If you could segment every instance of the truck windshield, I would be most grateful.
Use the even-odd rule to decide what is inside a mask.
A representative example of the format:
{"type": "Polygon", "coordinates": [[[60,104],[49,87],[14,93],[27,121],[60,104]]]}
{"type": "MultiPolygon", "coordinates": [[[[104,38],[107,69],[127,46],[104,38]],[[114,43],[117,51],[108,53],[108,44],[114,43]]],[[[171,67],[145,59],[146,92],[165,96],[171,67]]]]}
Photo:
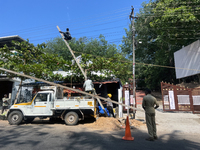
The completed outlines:
{"type": "Polygon", "coordinates": [[[31,91],[26,90],[24,91],[20,91],[19,95],[17,99],[17,103],[24,103],[31,102],[33,98],[34,95],[33,95],[31,91]]]}

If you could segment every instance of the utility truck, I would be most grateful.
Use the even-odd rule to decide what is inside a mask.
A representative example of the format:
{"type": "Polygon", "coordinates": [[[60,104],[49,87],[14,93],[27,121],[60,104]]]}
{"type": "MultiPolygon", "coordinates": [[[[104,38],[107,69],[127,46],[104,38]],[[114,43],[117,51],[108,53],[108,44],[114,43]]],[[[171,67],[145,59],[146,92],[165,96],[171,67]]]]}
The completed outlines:
{"type": "Polygon", "coordinates": [[[69,125],[75,125],[77,124],[79,120],[83,120],[85,115],[91,115],[94,117],[96,116],[95,111],[96,113],[96,100],[90,96],[67,96],[63,94],[63,89],[59,87],[51,86],[46,86],[39,88],[42,90],[37,92],[37,93],[34,97],[30,102],[19,102],[15,104],[12,105],[9,110],[7,116],[8,120],[11,125],[17,125],[21,123],[23,121],[31,123],[36,117],[42,118],[46,118],[48,117],[51,119],[58,118],[62,118],[68,126],[69,125]]]}

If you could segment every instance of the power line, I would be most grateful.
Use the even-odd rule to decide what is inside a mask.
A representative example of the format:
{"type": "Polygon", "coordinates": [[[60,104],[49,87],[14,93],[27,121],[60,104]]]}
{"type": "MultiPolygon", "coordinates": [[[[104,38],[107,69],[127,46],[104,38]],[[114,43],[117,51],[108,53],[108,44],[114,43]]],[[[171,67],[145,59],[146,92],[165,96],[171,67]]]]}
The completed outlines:
{"type": "MultiPolygon", "coordinates": [[[[50,33],[48,32],[48,34],[41,34],[37,36],[33,36],[33,37],[31,37],[29,36],[29,39],[34,38],[34,37],[48,36],[48,35],[52,35],[52,33],[54,33],[55,34],[55,32],[51,32],[50,33]]],[[[103,24],[98,24],[93,26],[105,25],[104,24],[113,23],[113,22],[121,21],[121,19],[120,20],[112,21],[112,22],[107,22],[103,24]]],[[[107,30],[107,29],[100,29],[102,32],[103,30],[107,30]]],[[[36,41],[36,39],[31,41],[36,41]]],[[[80,33],[79,34],[76,34],[76,35],[80,35],[80,33]]],[[[89,27],[85,27],[85,28],[89,28],[89,27]]],[[[117,27],[113,27],[113,28],[117,28],[117,27]]],[[[94,31],[90,31],[90,32],[94,32],[94,31]]],[[[115,17],[114,19],[116,19],[115,17]]],[[[101,22],[103,21],[101,20],[101,22]]],[[[96,31],[98,31],[97,29],[96,31]]],[[[110,19],[109,20],[110,20],[110,19]]],[[[122,27],[122,26],[121,26],[122,27]]],[[[78,29],[77,29],[78,30],[78,29]]],[[[87,32],[88,33],[88,32],[87,32]]],[[[75,34],[74,34],[75,35],[75,34]]],[[[41,38],[40,38],[41,39],[41,38]]],[[[45,38],[46,39],[46,38],[45,38]]]]}
{"type": "MultiPolygon", "coordinates": [[[[103,31],[116,28],[125,27],[123,26],[116,26],[118,27],[106,28],[101,29],[97,30],[94,30],[86,32],[78,33],[79,34],[73,33],[71,34],[74,36],[81,35],[81,34],[94,32],[97,31],[103,31]]],[[[41,37],[41,35],[36,35],[38,36],[29,36],[29,38],[41,37]]],[[[44,36],[52,35],[52,33],[47,33],[49,34],[41,34],[44,36]]],[[[57,34],[57,31],[56,32],[57,34]]]]}
{"type": "MultiPolygon", "coordinates": [[[[97,18],[99,17],[100,16],[102,16],[110,14],[114,14],[120,12],[127,11],[128,9],[128,7],[124,8],[123,8],[119,10],[113,11],[115,12],[108,13],[104,14],[106,13],[102,14],[103,13],[99,14],[100,15],[98,16],[99,15],[97,15],[98,17],[97,18]]],[[[28,30],[28,32],[33,29],[35,28],[30,28],[28,29],[20,30],[17,32],[21,31],[25,32],[26,31],[27,32],[28,30]]],[[[45,28],[46,30],[46,27],[50,26],[48,25],[44,26],[42,26],[41,27],[40,30],[45,28]]],[[[34,27],[37,29],[37,31],[40,26],[38,27],[34,27]]],[[[4,34],[8,34],[9,32],[7,33],[2,33],[4,34]]],[[[147,15],[145,16],[149,16],[151,15],[147,15]]],[[[94,17],[89,17],[92,18],[94,17]]],[[[60,22],[63,23],[65,22],[60,22]]],[[[82,17],[81,19],[83,19],[82,17]]],[[[72,20],[71,22],[73,22],[72,20]]],[[[190,4],[191,4],[191,3],[190,2],[190,4]]],[[[139,8],[138,7],[138,9],[139,9],[139,8]]],[[[154,16],[155,16],[155,15],[154,14],[154,16]]],[[[85,18],[84,19],[85,21],[85,18]]],[[[78,20],[78,19],[77,18],[77,20],[78,20]]],[[[80,20],[80,19],[79,18],[79,20],[80,20]]],[[[75,21],[76,21],[76,20],[75,19],[75,21]]],[[[75,22],[74,21],[74,23],[75,23],[75,22]]],[[[53,24],[52,23],[52,25],[53,25],[53,24]]],[[[13,33],[14,32],[12,32],[12,33],[13,33]]],[[[11,33],[11,32],[10,32],[10,33],[11,33]]]]}
{"type": "MultiPolygon", "coordinates": [[[[85,34],[85,33],[89,33],[89,32],[97,32],[97,31],[109,30],[109,29],[100,29],[100,30],[93,30],[93,31],[89,31],[89,32],[82,32],[82,33],[74,34],[75,36],[78,36],[78,35],[85,34]]],[[[38,36],[29,37],[29,38],[41,37],[42,36],[52,35],[50,33],[49,34],[42,34],[38,36]]],[[[100,25],[105,25],[106,23],[103,23],[104,24],[92,25],[90,27],[92,27],[92,26],[100,26],[100,25]]],[[[76,28],[74,27],[74,29],[76,29],[78,30],[82,28],[76,28]]],[[[32,40],[31,41],[38,41],[38,39],[32,40]]],[[[89,26],[84,28],[89,28],[89,26]]],[[[112,23],[113,21],[112,22],[108,22],[108,23],[112,23]]],[[[112,28],[113,29],[113,28],[117,28],[117,27],[114,27],[112,28]]],[[[47,39],[47,38],[43,38],[43,39],[47,39]]],[[[168,28],[165,28],[167,30],[168,28]]],[[[53,34],[54,32],[52,32],[53,34]]],[[[53,38],[52,36],[51,38],[53,38]]],[[[101,20],[102,23],[102,20],[101,20]]],[[[182,30],[182,27],[181,27],[182,30]]],[[[111,29],[111,28],[110,28],[111,29]]],[[[34,32],[35,32],[35,31],[34,32]]],[[[91,36],[92,37],[92,36],[91,36]]],[[[48,37],[49,38],[49,37],[48,37]]],[[[194,39],[194,38],[193,38],[194,39]]],[[[195,38],[196,39],[196,38],[195,38]]]]}
{"type": "MultiPolygon", "coordinates": [[[[139,62],[134,62],[137,64],[149,66],[154,67],[158,67],[172,69],[176,69],[189,70],[196,71],[200,71],[200,70],[196,69],[183,68],[177,67],[167,66],[161,65],[151,64],[139,62]]],[[[127,63],[132,64],[132,62],[130,61],[128,61],[116,60],[123,63],[127,63]]],[[[104,57],[96,55],[88,54],[95,57],[105,58],[107,57],[104,57]]],[[[79,51],[77,51],[73,51],[74,53],[87,54],[89,53],[77,52],[79,51]]]]}
{"type": "Polygon", "coordinates": [[[136,62],[136,64],[147,65],[147,66],[158,67],[172,69],[176,69],[189,70],[196,71],[200,71],[200,70],[196,69],[182,68],[176,67],[166,66],[160,65],[150,64],[144,63],[136,62]]]}
{"type": "MultiPolygon", "coordinates": [[[[27,32],[28,30],[28,32],[34,29],[36,30],[40,30],[45,29],[50,26],[51,28],[52,26],[52,25],[55,26],[55,24],[51,24],[51,25],[45,25],[36,27],[30,28],[25,29],[16,31],[15,32],[27,32]]],[[[80,20],[81,19],[82,19],[86,20],[86,18],[80,18],[80,19],[76,19],[74,22],[73,20],[71,21],[70,20],[70,24],[72,22],[72,26],[73,24],[73,23],[76,24],[76,22],[80,22],[80,20]],[[77,20],[78,20],[79,21],[75,21],[77,20]]],[[[99,18],[97,19],[95,20],[102,20],[101,17],[100,19],[98,15],[95,15],[95,17],[89,17],[92,18],[99,18]]],[[[9,34],[14,32],[6,32],[8,33],[1,33],[4,34],[9,34]]],[[[106,18],[108,18],[108,14],[105,14],[106,18]]],[[[114,10],[114,13],[109,13],[111,14],[115,14],[116,13],[114,10]]],[[[66,22],[61,22],[64,24],[66,24],[66,22]]],[[[127,11],[125,8],[123,11],[127,11]]]]}

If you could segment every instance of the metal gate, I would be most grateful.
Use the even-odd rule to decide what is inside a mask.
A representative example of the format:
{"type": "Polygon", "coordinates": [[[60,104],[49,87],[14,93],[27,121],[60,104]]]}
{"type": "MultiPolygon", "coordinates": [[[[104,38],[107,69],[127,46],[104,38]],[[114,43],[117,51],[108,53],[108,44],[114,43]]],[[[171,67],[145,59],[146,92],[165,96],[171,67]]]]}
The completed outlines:
{"type": "Polygon", "coordinates": [[[193,104],[193,113],[200,113],[200,88],[195,88],[197,89],[193,89],[192,92],[192,96],[193,102],[192,100],[193,104]]]}
{"type": "Polygon", "coordinates": [[[171,84],[162,82],[161,83],[162,96],[163,106],[163,110],[166,111],[191,111],[194,113],[200,113],[200,89],[196,88],[192,89],[193,88],[188,88],[171,84]]]}

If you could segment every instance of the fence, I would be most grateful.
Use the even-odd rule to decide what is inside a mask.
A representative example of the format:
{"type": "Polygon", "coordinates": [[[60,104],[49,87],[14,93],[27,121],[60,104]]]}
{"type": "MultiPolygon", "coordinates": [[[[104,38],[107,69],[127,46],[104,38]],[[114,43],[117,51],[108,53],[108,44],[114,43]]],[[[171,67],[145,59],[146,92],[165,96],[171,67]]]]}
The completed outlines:
{"type": "Polygon", "coordinates": [[[162,96],[163,106],[163,110],[166,111],[191,111],[194,113],[200,113],[200,88],[188,88],[171,84],[162,82],[161,83],[162,96]]]}

